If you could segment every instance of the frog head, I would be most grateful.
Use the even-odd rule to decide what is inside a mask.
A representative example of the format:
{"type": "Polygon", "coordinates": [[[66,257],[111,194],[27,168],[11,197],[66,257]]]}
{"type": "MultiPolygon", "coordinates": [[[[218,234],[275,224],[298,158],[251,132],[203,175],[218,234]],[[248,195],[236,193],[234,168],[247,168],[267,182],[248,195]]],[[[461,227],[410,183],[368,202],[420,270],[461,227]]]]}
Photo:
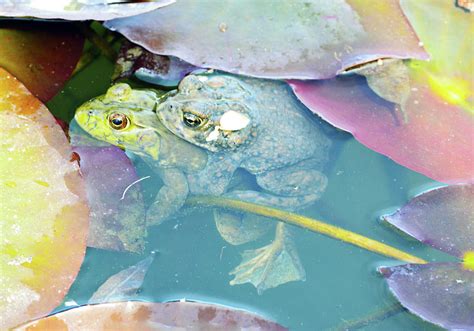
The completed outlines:
{"type": "Polygon", "coordinates": [[[142,156],[149,156],[156,160],[159,158],[160,140],[165,136],[170,134],[166,128],[161,124],[156,115],[155,110],[157,103],[159,99],[159,95],[154,90],[139,90],[133,89],[127,84],[120,83],[109,88],[105,95],[99,96],[83,104],[76,110],[75,119],[84,130],[97,139],[107,142],[142,156]]]}
{"type": "Polygon", "coordinates": [[[172,132],[185,140],[214,152],[236,148],[251,142],[256,133],[256,121],[254,117],[259,113],[255,111],[255,99],[247,86],[241,81],[230,76],[220,74],[216,75],[190,75],[184,78],[180,83],[177,90],[170,92],[163,97],[157,109],[157,114],[162,123],[172,132]]]}

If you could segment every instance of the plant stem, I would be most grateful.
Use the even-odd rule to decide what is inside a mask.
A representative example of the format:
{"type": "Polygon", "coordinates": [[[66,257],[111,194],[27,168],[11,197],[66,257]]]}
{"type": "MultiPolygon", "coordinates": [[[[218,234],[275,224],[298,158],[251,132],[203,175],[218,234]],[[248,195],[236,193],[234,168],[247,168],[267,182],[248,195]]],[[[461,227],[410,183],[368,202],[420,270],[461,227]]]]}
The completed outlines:
{"type": "Polygon", "coordinates": [[[411,263],[425,264],[427,261],[380,242],[358,234],[326,223],[301,215],[274,208],[238,200],[221,197],[211,196],[197,196],[189,198],[186,202],[187,206],[207,206],[227,208],[248,212],[277,219],[288,224],[294,225],[349,243],[373,252],[403,261],[411,263]]]}
{"type": "Polygon", "coordinates": [[[395,315],[406,311],[406,309],[398,303],[385,307],[366,316],[362,318],[348,321],[345,322],[335,328],[330,329],[330,331],[342,331],[357,330],[366,327],[371,324],[383,321],[384,320],[395,315]]]}

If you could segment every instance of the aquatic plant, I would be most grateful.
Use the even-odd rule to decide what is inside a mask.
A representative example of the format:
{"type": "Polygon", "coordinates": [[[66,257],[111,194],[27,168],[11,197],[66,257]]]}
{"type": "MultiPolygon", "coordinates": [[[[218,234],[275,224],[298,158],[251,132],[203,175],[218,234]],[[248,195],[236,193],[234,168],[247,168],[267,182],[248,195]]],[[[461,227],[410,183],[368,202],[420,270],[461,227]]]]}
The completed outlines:
{"type": "Polygon", "coordinates": [[[37,99],[11,74],[0,68],[0,202],[1,210],[0,231],[1,235],[0,248],[0,329],[7,329],[25,321],[46,315],[61,302],[75,278],[84,257],[88,227],[88,211],[84,185],[77,162],[71,159],[72,151],[62,130],[44,105],[37,99]]]}
{"type": "MultiPolygon", "coordinates": [[[[467,2],[416,0],[372,2],[354,0],[325,2],[293,1],[275,6],[273,1],[213,1],[203,2],[162,0],[145,3],[115,4],[80,1],[58,1],[54,8],[38,9],[35,1],[12,2],[0,0],[0,15],[7,17],[61,18],[74,21],[116,19],[105,22],[105,27],[123,34],[126,39],[118,59],[121,66],[115,78],[123,79],[131,76],[163,86],[173,86],[191,70],[220,70],[252,76],[287,80],[298,98],[310,109],[335,126],[353,134],[360,142],[406,167],[447,184],[459,184],[429,191],[414,198],[396,213],[383,218],[423,242],[452,255],[456,262],[430,262],[381,242],[305,216],[253,203],[213,196],[196,196],[188,199],[186,206],[219,208],[262,215],[261,221],[280,220],[410,264],[378,268],[393,293],[407,309],[424,319],[446,328],[469,329],[474,327],[474,306],[473,188],[474,172],[474,119],[472,74],[474,46],[468,36],[473,31],[472,16],[467,2]]],[[[32,94],[46,102],[60,91],[70,77],[88,66],[100,53],[109,61],[116,61],[118,35],[87,22],[45,22],[3,19],[0,23],[0,68],[0,82],[0,166],[0,200],[2,208],[0,254],[0,285],[1,328],[7,328],[45,316],[58,306],[74,280],[83,258],[86,244],[88,204],[91,222],[87,244],[91,247],[121,251],[142,252],[147,241],[141,180],[123,150],[108,146],[88,146],[90,141],[76,144],[71,130],[75,154],[50,113],[32,94]]],[[[173,325],[168,319],[181,318],[178,326],[209,325],[223,327],[229,322],[278,329],[283,327],[244,312],[196,303],[155,303],[120,302],[111,304],[87,305],[31,322],[18,328],[49,329],[56,326],[69,327],[78,321],[103,323],[108,327],[129,323],[134,327],[173,325]]],[[[97,291],[91,301],[130,300],[127,296],[140,288],[153,257],[148,258],[111,276],[97,291]]],[[[255,268],[246,268],[253,259],[262,259],[261,250],[247,251],[232,283],[262,283],[261,275],[272,271],[280,277],[268,278],[268,283],[275,286],[297,278],[278,263],[257,263],[255,268]]],[[[66,112],[54,114],[66,120],[72,116],[73,107],[66,112]]],[[[77,105],[86,100],[73,100],[77,105]]]]}

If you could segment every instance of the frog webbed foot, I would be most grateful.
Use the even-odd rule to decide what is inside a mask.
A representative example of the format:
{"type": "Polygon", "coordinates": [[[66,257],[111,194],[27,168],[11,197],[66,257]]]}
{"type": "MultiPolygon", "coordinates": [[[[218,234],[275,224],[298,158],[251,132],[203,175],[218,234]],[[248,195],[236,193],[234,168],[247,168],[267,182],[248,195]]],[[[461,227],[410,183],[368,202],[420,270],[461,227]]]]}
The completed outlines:
{"type": "Polygon", "coordinates": [[[262,294],[267,289],[272,288],[291,281],[305,280],[305,272],[302,266],[297,252],[293,242],[287,233],[283,223],[279,223],[277,227],[277,234],[274,240],[269,245],[253,250],[247,250],[242,253],[242,261],[230,274],[236,276],[230,281],[230,285],[235,285],[249,282],[256,287],[258,294],[262,294]]]}

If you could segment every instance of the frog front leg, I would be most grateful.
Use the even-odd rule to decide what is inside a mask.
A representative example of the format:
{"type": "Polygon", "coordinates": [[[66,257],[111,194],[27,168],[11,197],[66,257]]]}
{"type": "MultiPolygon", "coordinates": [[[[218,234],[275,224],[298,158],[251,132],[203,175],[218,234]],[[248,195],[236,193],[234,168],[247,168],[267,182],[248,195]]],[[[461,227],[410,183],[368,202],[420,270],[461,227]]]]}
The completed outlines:
{"type": "Polygon", "coordinates": [[[163,185],[158,192],[155,198],[155,200],[149,208],[147,212],[147,225],[155,225],[159,224],[176,213],[183,205],[189,193],[189,189],[187,179],[184,173],[180,170],[176,168],[166,168],[158,170],[158,172],[163,182],[163,185]]]}

